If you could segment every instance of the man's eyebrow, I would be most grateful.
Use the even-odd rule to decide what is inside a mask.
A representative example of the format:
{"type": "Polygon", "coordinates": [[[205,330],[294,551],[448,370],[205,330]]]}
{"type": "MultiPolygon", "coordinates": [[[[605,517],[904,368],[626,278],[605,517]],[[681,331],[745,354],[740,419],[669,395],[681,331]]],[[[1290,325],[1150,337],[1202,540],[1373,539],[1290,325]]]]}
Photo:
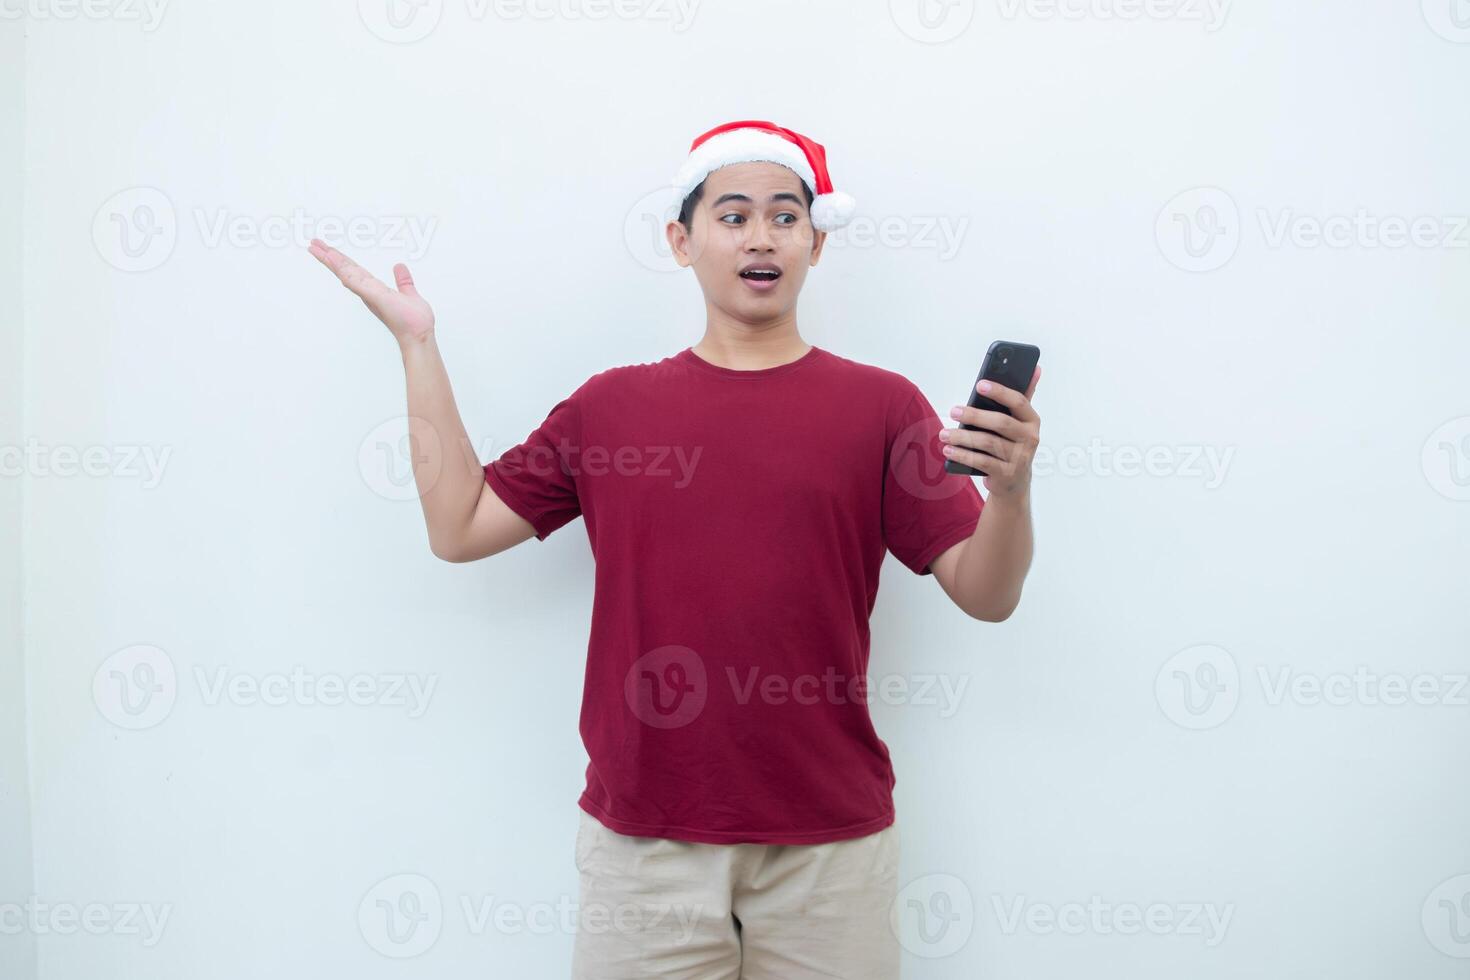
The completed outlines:
{"type": "MultiPolygon", "coordinates": [[[[722,195],[711,203],[710,207],[714,208],[728,201],[738,201],[746,203],[751,203],[753,199],[743,193],[731,192],[722,195]]],[[[768,203],[773,203],[779,201],[791,201],[804,208],[805,202],[795,194],[788,192],[779,192],[774,194],[768,199],[768,203]]]]}

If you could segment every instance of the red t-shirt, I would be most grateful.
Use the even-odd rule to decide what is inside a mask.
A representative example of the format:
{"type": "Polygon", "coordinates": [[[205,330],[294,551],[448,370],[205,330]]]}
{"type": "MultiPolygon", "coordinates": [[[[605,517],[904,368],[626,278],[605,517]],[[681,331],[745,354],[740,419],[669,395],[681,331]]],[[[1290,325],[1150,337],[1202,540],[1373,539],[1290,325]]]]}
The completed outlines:
{"type": "Polygon", "coordinates": [[[687,348],[660,361],[611,368],[594,375],[558,404],[528,439],[483,467],[491,488],[543,538],[582,514],[595,561],[595,589],[579,729],[590,759],[579,806],[619,833],[711,843],[811,844],[864,836],[894,823],[892,765],[868,711],[869,621],[886,549],[921,576],[935,556],[974,533],[983,503],[973,478],[944,473],[938,414],[917,387],[901,375],[813,347],[796,361],[766,369],[740,370],[713,365],[687,348]]]}

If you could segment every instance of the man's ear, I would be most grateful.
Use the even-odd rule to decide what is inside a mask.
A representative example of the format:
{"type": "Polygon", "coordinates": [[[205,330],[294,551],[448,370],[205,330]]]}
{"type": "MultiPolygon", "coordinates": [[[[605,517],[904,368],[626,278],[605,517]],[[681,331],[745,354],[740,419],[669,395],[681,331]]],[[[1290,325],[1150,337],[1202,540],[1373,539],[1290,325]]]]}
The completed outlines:
{"type": "Polygon", "coordinates": [[[689,232],[679,220],[670,220],[666,226],[666,238],[670,246],[674,259],[680,267],[688,267],[691,263],[689,252],[689,232]]]}
{"type": "Polygon", "coordinates": [[[814,232],[812,256],[811,254],[810,266],[816,266],[819,260],[824,245],[827,238],[827,232],[814,232]]]}

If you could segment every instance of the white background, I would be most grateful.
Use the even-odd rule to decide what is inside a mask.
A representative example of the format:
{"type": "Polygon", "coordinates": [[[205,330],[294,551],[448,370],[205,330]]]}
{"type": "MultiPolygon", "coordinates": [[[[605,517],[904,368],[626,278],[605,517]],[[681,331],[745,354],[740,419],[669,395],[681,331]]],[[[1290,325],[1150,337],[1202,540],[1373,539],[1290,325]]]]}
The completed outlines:
{"type": "Polygon", "coordinates": [[[363,223],[367,242],[344,247],[380,275],[407,258],[429,300],[466,426],[487,460],[520,440],[576,385],[604,367],[657,360],[699,340],[705,319],[697,283],[656,247],[661,189],[698,132],[733,118],[772,119],[825,143],[834,180],[860,207],[808,280],[799,321],[809,343],[910,376],[942,413],[962,399],[990,340],[1028,340],[1043,349],[1043,447],[1033,490],[1038,550],[1020,610],[1003,625],[968,621],[935,586],[889,561],[874,619],[872,676],[963,691],[955,704],[918,697],[872,707],[896,765],[904,893],[898,910],[907,978],[1460,977],[1470,963],[1470,720],[1464,562],[1470,537],[1469,215],[1470,9],[1460,0],[1330,3],[1107,2],[741,3],[501,6],[434,0],[388,13],[387,1],[67,5],[56,0],[3,0],[0,420],[7,449],[0,555],[0,906],[0,975],[18,980],[568,975],[577,880],[572,851],[585,756],[576,733],[593,570],[583,523],[471,566],[432,558],[400,446],[402,368],[387,332],[309,256],[289,223],[343,244],[321,220],[363,223]],[[261,682],[299,668],[311,678],[434,683],[427,710],[214,696],[217,679],[261,682]],[[389,932],[379,898],[402,910],[404,893],[440,898],[415,932],[389,932]],[[92,476],[52,465],[66,446],[105,461],[92,476]],[[430,230],[425,249],[395,235],[399,216],[430,230]],[[153,700],[118,685],[144,679],[134,655],[155,669],[153,700]],[[94,902],[99,934],[59,929],[94,902]],[[1393,705],[1396,682],[1422,694],[1393,705]]]}

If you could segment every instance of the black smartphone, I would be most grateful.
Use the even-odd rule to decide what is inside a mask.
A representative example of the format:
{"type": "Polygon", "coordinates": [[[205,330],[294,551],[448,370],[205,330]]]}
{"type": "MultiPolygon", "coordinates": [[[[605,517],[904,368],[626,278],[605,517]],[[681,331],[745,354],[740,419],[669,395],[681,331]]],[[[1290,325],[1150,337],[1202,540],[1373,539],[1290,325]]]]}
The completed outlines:
{"type": "MultiPolygon", "coordinates": [[[[1016,390],[1024,394],[1029,387],[1039,360],[1039,347],[1023,343],[996,341],[988,349],[975,383],[988,380],[1016,390]]],[[[1000,403],[980,394],[976,387],[972,385],[968,406],[1010,414],[1010,410],[1000,403]]],[[[987,473],[951,459],[945,459],[945,471],[952,474],[987,477],[987,473]]],[[[968,423],[961,423],[959,427],[971,431],[994,432],[968,423]]]]}

